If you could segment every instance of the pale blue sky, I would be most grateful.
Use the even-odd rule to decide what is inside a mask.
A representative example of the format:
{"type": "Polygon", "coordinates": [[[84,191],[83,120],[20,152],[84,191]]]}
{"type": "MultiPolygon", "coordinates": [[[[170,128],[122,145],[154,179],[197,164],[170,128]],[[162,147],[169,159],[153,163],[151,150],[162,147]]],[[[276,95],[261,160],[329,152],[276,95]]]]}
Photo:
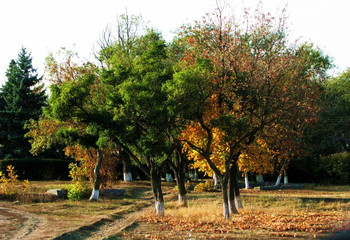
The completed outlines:
{"type": "MultiPolygon", "coordinates": [[[[217,4],[215,0],[109,0],[6,0],[0,2],[0,86],[5,82],[5,72],[11,59],[15,59],[22,45],[32,53],[34,67],[38,68],[39,74],[43,74],[45,57],[51,52],[55,52],[62,46],[76,51],[81,56],[88,59],[92,57],[93,48],[106,26],[115,26],[117,14],[124,14],[126,7],[129,14],[139,14],[153,27],[161,31],[166,39],[170,40],[174,31],[183,24],[192,22],[199,19],[207,12],[212,12],[217,4]]],[[[288,3],[287,11],[289,18],[289,23],[293,36],[313,42],[331,56],[338,67],[335,72],[343,71],[350,66],[350,34],[349,30],[350,16],[348,12],[350,8],[350,1],[346,0],[264,0],[263,5],[266,10],[276,14],[288,3]]],[[[236,14],[241,14],[242,6],[255,8],[259,0],[225,0],[233,7],[236,14]]]]}

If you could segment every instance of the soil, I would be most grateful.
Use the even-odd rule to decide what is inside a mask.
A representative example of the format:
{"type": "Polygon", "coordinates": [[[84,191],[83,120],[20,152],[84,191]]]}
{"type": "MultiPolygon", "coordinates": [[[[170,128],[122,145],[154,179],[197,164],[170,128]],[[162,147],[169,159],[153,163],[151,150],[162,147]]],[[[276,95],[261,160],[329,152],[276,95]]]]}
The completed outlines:
{"type": "MultiPolygon", "coordinates": [[[[39,207],[31,208],[31,205],[23,205],[18,202],[0,201],[0,239],[5,240],[14,240],[18,239],[25,240],[44,240],[53,239],[57,240],[94,239],[120,239],[119,236],[124,229],[134,224],[139,218],[139,216],[146,214],[153,210],[152,197],[149,184],[142,184],[138,183],[134,185],[130,184],[133,198],[141,201],[136,209],[134,208],[121,210],[121,208],[116,206],[111,205],[111,210],[100,214],[98,208],[95,214],[80,214],[68,213],[72,205],[67,200],[63,201],[58,205],[47,203],[39,207]]],[[[87,202],[81,202],[82,205],[87,202]]]]}
{"type": "Polygon", "coordinates": [[[18,239],[25,240],[38,240],[51,239],[62,240],[67,239],[71,240],[76,239],[107,239],[110,237],[117,235],[126,228],[135,223],[140,215],[154,208],[153,206],[147,207],[139,211],[122,215],[121,217],[111,218],[102,218],[89,225],[81,227],[75,230],[62,234],[58,236],[54,236],[50,233],[53,228],[57,228],[57,226],[53,226],[52,222],[48,218],[31,213],[15,209],[9,204],[1,202],[0,205],[0,239],[9,239],[14,240],[18,239]]]}
{"type": "Polygon", "coordinates": [[[46,239],[41,237],[48,223],[47,219],[39,215],[14,209],[12,205],[7,203],[1,202],[0,205],[0,239],[37,239],[35,240],[42,239],[46,239]]]}

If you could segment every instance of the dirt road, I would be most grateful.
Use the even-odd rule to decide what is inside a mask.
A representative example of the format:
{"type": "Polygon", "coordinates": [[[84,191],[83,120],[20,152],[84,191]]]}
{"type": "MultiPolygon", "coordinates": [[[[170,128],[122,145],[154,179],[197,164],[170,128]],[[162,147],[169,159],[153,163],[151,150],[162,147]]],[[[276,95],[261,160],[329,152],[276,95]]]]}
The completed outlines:
{"type": "Polygon", "coordinates": [[[0,203],[0,239],[7,240],[41,240],[52,239],[59,240],[88,239],[92,240],[103,239],[116,235],[126,228],[134,223],[139,217],[142,214],[153,209],[152,206],[144,208],[136,212],[129,213],[122,215],[101,218],[89,225],[80,227],[77,229],[57,235],[56,231],[49,231],[53,228],[59,228],[59,226],[53,226],[49,219],[46,218],[37,214],[25,212],[15,209],[13,205],[9,203],[0,203]]]}

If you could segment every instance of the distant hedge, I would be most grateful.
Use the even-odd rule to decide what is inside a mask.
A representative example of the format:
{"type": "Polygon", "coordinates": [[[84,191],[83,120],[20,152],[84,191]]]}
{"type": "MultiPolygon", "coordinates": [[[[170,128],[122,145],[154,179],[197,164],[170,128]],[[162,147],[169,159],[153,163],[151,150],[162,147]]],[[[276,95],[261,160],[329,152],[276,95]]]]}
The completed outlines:
{"type": "Polygon", "coordinates": [[[321,163],[322,168],[326,171],[329,176],[329,178],[333,180],[333,182],[341,184],[350,184],[350,153],[346,152],[340,152],[342,153],[337,153],[322,157],[321,158],[321,163]]]}
{"type": "Polygon", "coordinates": [[[25,159],[8,159],[0,160],[0,171],[5,172],[6,170],[6,166],[10,165],[14,166],[17,173],[20,179],[37,180],[68,180],[69,178],[68,176],[69,172],[68,167],[69,163],[73,162],[73,160],[61,159],[53,159],[31,158],[27,158],[25,159]]]}

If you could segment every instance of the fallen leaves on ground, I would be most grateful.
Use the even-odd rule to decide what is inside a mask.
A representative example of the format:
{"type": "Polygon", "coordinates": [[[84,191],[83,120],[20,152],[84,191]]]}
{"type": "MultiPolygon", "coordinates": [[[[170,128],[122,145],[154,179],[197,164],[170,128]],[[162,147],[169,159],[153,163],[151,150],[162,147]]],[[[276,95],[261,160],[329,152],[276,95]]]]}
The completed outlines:
{"type": "Polygon", "coordinates": [[[307,212],[295,211],[276,213],[270,213],[267,211],[259,211],[249,210],[247,211],[242,211],[241,214],[233,215],[230,220],[219,219],[214,216],[212,221],[198,219],[197,221],[187,219],[180,216],[168,215],[161,217],[150,214],[143,216],[141,221],[152,224],[157,223],[160,231],[185,231],[197,233],[205,233],[209,234],[222,233],[234,233],[238,231],[257,231],[266,232],[272,236],[282,236],[297,237],[304,236],[307,234],[314,237],[337,230],[349,227],[349,221],[346,213],[338,211],[330,211],[321,213],[315,212],[307,212]]]}

